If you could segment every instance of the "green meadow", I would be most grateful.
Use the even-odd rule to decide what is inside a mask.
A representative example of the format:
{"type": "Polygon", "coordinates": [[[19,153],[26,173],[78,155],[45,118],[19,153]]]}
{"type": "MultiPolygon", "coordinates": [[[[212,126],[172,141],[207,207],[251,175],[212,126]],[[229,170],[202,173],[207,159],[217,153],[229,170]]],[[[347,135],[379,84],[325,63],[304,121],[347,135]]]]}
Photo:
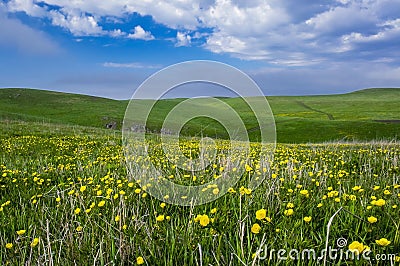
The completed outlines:
{"type": "MultiPolygon", "coordinates": [[[[202,158],[199,137],[205,135],[220,138],[215,144],[219,154],[201,171],[179,167],[169,160],[161,148],[157,132],[166,113],[185,99],[171,99],[158,101],[147,125],[154,133],[146,134],[146,142],[152,149],[148,156],[132,155],[127,162],[121,137],[121,124],[128,101],[120,101],[81,95],[22,89],[1,89],[0,94],[0,115],[2,122],[0,131],[0,261],[2,265],[298,265],[400,265],[400,145],[399,141],[400,89],[371,89],[339,95],[267,97],[276,121],[278,143],[273,153],[273,159],[261,160],[261,144],[255,141],[250,144],[251,152],[247,158],[229,154],[231,147],[224,130],[211,120],[195,119],[186,124],[182,131],[186,136],[180,140],[179,147],[188,159],[202,158]],[[159,180],[168,180],[185,185],[206,185],[201,195],[221,195],[217,200],[198,206],[179,206],[168,203],[168,193],[160,201],[149,193],[159,180]],[[236,160],[235,171],[240,173],[236,182],[222,195],[223,187],[218,184],[228,169],[226,162],[236,160]],[[264,179],[263,183],[255,189],[250,188],[249,179],[264,179]],[[105,123],[117,121],[117,130],[105,129],[105,123]],[[126,171],[129,164],[136,168],[136,172],[126,171]],[[331,253],[323,252],[327,246],[331,253]]],[[[258,137],[254,116],[240,98],[222,98],[240,114],[253,141],[258,137]]],[[[137,142],[137,147],[146,144],[137,142]]]]}
{"type": "MultiPolygon", "coordinates": [[[[277,134],[277,141],[281,143],[308,143],[332,141],[337,141],[398,139],[400,130],[400,89],[368,89],[345,94],[313,96],[272,96],[267,98],[275,118],[277,134]]],[[[114,100],[82,95],[27,89],[0,89],[0,119],[7,120],[30,121],[104,128],[106,123],[114,120],[117,124],[117,128],[121,127],[126,108],[128,104],[127,100],[114,100]]],[[[194,119],[185,126],[182,133],[191,136],[207,135],[211,137],[222,138],[227,138],[224,129],[214,121],[207,119],[194,119]]],[[[220,98],[234,108],[243,120],[251,138],[257,141],[256,119],[242,99],[238,98],[220,98]]],[[[185,99],[165,99],[158,101],[155,105],[148,122],[148,129],[157,132],[161,127],[162,122],[168,111],[185,99]]],[[[205,105],[209,108],[215,108],[215,112],[219,111],[217,107],[205,104],[204,100],[192,108],[200,108],[205,105]]],[[[138,102],[134,104],[142,104],[138,102]]]]}

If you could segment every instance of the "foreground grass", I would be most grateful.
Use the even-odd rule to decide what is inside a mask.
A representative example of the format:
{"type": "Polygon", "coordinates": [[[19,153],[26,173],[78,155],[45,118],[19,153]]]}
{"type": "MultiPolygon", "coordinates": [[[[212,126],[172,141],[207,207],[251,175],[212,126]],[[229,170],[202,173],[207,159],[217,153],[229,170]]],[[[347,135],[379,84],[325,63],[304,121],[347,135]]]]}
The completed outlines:
{"type": "MultiPolygon", "coordinates": [[[[256,175],[266,171],[270,177],[254,192],[247,189],[245,179],[216,201],[196,207],[183,207],[166,204],[146,194],[146,184],[139,185],[135,180],[127,177],[125,162],[119,137],[108,134],[86,134],[72,130],[69,134],[53,136],[49,134],[2,134],[0,149],[0,261],[6,265],[89,265],[131,264],[158,265],[274,265],[280,262],[285,265],[320,265],[323,260],[301,260],[291,259],[279,261],[275,252],[270,261],[262,259],[265,245],[271,250],[314,249],[319,252],[325,248],[328,221],[339,209],[344,208],[334,218],[330,228],[328,244],[332,247],[347,252],[351,243],[361,250],[371,250],[371,258],[378,254],[389,255],[392,260],[399,260],[400,244],[400,171],[399,167],[400,147],[399,143],[335,143],[315,145],[277,145],[274,163],[266,170],[258,168],[259,163],[255,156],[249,163],[245,175],[256,175]],[[348,242],[340,249],[336,241],[342,237],[348,242]]],[[[328,264],[358,265],[373,264],[391,265],[389,261],[342,260],[328,257],[328,264]]],[[[193,175],[179,177],[181,182],[193,182],[193,175]]],[[[168,172],[170,165],[162,163],[158,165],[168,172]]],[[[197,147],[189,142],[182,145],[192,148],[197,147]]],[[[218,167],[214,167],[210,174],[218,174],[218,167]]]]}

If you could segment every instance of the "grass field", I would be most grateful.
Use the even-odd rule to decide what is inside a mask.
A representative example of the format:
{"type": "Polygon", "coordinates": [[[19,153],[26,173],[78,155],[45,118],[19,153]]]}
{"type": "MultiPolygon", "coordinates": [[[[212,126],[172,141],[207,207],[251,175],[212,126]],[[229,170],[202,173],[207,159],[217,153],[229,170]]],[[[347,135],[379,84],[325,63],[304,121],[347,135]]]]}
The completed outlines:
{"type": "MultiPolygon", "coordinates": [[[[217,156],[201,171],[195,171],[188,165],[181,169],[162,151],[158,134],[146,134],[146,143],[132,141],[137,148],[149,144],[149,157],[131,154],[127,163],[120,131],[104,129],[104,124],[110,121],[121,121],[128,102],[78,95],[32,90],[0,89],[0,116],[2,120],[0,133],[0,264],[7,265],[278,265],[400,265],[400,145],[398,141],[400,89],[372,89],[342,95],[277,97],[268,98],[276,120],[278,143],[274,152],[274,160],[260,160],[261,143],[252,142],[250,156],[242,158],[236,153],[229,155],[233,145],[223,139],[216,140],[217,156]],[[237,162],[233,171],[239,175],[237,184],[227,188],[228,192],[216,200],[199,206],[178,206],[167,203],[171,196],[167,192],[160,201],[150,193],[157,184],[167,179],[182,185],[200,185],[209,183],[199,194],[206,197],[221,194],[225,188],[221,184],[229,161],[237,162]],[[265,177],[264,182],[255,190],[250,189],[249,180],[265,177]],[[136,172],[127,172],[132,165],[136,172]],[[162,173],[161,177],[150,165],[162,173]]],[[[207,134],[224,138],[224,131],[208,120],[192,120],[182,131],[187,135],[207,134]]],[[[169,151],[182,150],[187,158],[202,158],[199,138],[182,137],[178,147],[171,144],[169,151]]],[[[158,102],[147,126],[154,130],[158,130],[165,113],[184,99],[171,99],[158,102]]],[[[240,99],[222,99],[238,111],[253,139],[257,139],[254,117],[240,99]]],[[[178,195],[183,200],[187,195],[178,195]]]]}
{"type": "MultiPolygon", "coordinates": [[[[243,162],[244,173],[238,184],[216,201],[195,207],[174,206],[154,198],[146,192],[150,187],[128,176],[119,134],[94,128],[14,121],[5,123],[1,130],[0,149],[0,260],[3,265],[177,265],[275,265],[279,262],[283,265],[321,265],[324,260],[323,251],[328,231],[328,221],[338,210],[342,209],[334,218],[329,230],[328,246],[336,249],[336,258],[327,256],[327,265],[388,265],[400,262],[400,144],[396,142],[309,144],[277,144],[274,163],[267,167],[261,167],[257,155],[252,155],[249,161],[243,162]],[[306,260],[296,259],[279,260],[276,251],[283,248],[288,253],[279,255],[287,258],[291,249],[301,251],[312,249],[316,252],[315,259],[306,260]],[[247,180],[250,176],[268,176],[259,188],[253,191],[248,189],[247,180]],[[342,254],[355,254],[355,249],[368,255],[373,261],[351,259],[342,254]],[[385,256],[385,261],[375,261],[376,255],[385,256]],[[266,254],[270,255],[273,248],[271,259],[265,259],[266,254]]],[[[221,170],[218,165],[207,168],[209,176],[194,177],[195,173],[178,171],[156,153],[152,153],[152,161],[181,184],[200,184],[207,178],[218,178],[221,170]]],[[[182,144],[186,151],[198,151],[196,144],[188,140],[182,144]]],[[[136,164],[145,170],[148,162],[137,159],[136,164]]],[[[211,186],[203,193],[218,193],[218,187],[211,186]]],[[[221,150],[226,149],[221,141],[221,150]]],[[[292,252],[291,256],[295,258],[297,253],[292,252]]]]}
{"type": "MultiPolygon", "coordinates": [[[[277,96],[267,97],[275,117],[278,142],[283,143],[309,143],[339,140],[357,140],[362,141],[380,139],[399,139],[400,125],[400,89],[368,89],[347,94],[314,96],[277,96]]],[[[120,128],[128,101],[120,101],[89,96],[36,90],[18,89],[0,89],[0,119],[45,122],[86,126],[103,128],[107,122],[113,121],[117,122],[120,128]]],[[[182,133],[190,135],[202,134],[222,138],[226,137],[225,131],[215,121],[204,119],[197,119],[188,124],[182,133]]],[[[250,137],[256,140],[259,132],[251,130],[257,125],[254,117],[242,100],[237,98],[224,98],[223,100],[235,109],[246,123],[246,127],[249,131],[250,137]]],[[[148,123],[150,129],[156,131],[161,128],[161,123],[169,110],[185,99],[167,99],[158,102],[148,123]]],[[[219,112],[217,107],[214,112],[219,112]]],[[[200,105],[204,107],[204,102],[200,105]]]]}

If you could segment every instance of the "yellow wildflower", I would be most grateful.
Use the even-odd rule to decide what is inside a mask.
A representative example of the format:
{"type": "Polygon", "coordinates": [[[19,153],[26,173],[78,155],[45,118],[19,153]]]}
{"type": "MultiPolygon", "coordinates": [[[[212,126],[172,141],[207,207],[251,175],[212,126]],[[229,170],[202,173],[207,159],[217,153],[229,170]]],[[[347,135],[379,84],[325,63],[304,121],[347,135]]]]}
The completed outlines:
{"type": "Polygon", "coordinates": [[[265,218],[266,216],[266,210],[264,209],[260,209],[256,211],[256,219],[261,220],[265,218]]]}
{"type": "Polygon", "coordinates": [[[34,238],[30,245],[32,247],[33,247],[37,246],[39,242],[39,238],[34,238]]]}
{"type": "Polygon", "coordinates": [[[251,230],[252,233],[257,234],[260,232],[261,228],[259,224],[257,223],[256,223],[252,225],[251,230]]]}
{"type": "Polygon", "coordinates": [[[376,243],[381,246],[386,246],[390,244],[392,242],[390,241],[385,238],[382,238],[378,240],[375,240],[376,243]]]}

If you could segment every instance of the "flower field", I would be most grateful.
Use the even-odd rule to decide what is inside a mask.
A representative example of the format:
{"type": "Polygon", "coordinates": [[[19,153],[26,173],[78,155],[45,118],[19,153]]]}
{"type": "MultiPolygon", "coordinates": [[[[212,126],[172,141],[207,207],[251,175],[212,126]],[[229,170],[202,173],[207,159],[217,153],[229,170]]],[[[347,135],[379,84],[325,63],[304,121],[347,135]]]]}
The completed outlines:
{"type": "MultiPolygon", "coordinates": [[[[277,145],[273,163],[265,170],[255,156],[243,164],[243,178],[222,197],[209,203],[194,207],[174,206],[154,198],[146,192],[148,186],[128,176],[120,137],[104,135],[95,136],[85,135],[46,136],[38,135],[4,136],[0,140],[0,261],[6,265],[165,265],[275,265],[279,259],[275,255],[265,259],[264,248],[288,251],[280,262],[284,265],[319,265],[325,262],[329,265],[389,265],[400,262],[400,143],[348,143],[277,145]],[[361,254],[368,252],[371,261],[319,255],[326,245],[343,252],[361,254]],[[292,250],[315,249],[320,260],[293,258],[288,253],[292,250]],[[266,172],[268,176],[256,190],[247,188],[246,177],[266,172]],[[377,254],[385,255],[386,260],[378,261],[377,254]]],[[[200,176],[189,174],[176,175],[173,166],[163,162],[162,156],[155,151],[149,161],[137,160],[139,167],[146,168],[151,161],[179,183],[201,184],[203,179],[209,181],[218,176],[220,170],[217,164],[211,166],[209,171],[200,176]]],[[[188,140],[180,145],[185,150],[198,151],[196,143],[188,140]]],[[[219,186],[210,186],[207,192],[219,193],[219,186]]],[[[222,151],[229,146],[220,145],[222,151]]]]}

